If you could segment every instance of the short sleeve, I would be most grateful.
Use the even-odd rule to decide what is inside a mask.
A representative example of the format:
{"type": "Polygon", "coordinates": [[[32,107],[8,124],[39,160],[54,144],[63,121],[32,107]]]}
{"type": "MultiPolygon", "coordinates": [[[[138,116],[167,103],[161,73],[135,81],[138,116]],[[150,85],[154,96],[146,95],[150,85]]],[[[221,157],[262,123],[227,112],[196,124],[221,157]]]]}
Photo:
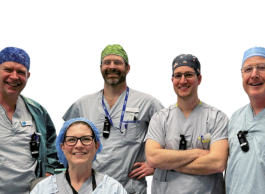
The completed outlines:
{"type": "Polygon", "coordinates": [[[160,110],[164,108],[164,107],[160,101],[155,98],[154,98],[152,102],[152,105],[149,112],[150,120],[154,114],[160,110]]]}
{"type": "Polygon", "coordinates": [[[227,139],[228,137],[228,128],[229,120],[227,116],[223,113],[220,111],[217,113],[215,125],[212,131],[211,132],[211,144],[219,140],[223,139],[227,139]]]}
{"type": "Polygon", "coordinates": [[[79,118],[80,116],[78,107],[76,103],[75,103],[71,105],[62,118],[63,118],[64,121],[66,121],[73,118],[79,118]]]}
{"type": "Polygon", "coordinates": [[[145,142],[147,139],[151,139],[154,140],[160,144],[163,149],[165,148],[165,131],[164,127],[161,123],[163,122],[161,121],[163,117],[157,112],[158,113],[155,113],[150,122],[147,134],[145,138],[145,142]]]}

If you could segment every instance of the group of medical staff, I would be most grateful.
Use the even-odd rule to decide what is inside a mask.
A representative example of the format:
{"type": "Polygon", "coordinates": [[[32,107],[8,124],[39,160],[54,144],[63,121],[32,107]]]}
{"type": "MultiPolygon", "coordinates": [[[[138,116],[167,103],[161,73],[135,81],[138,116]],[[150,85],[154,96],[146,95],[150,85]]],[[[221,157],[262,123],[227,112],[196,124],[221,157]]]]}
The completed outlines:
{"type": "Polygon", "coordinates": [[[130,70],[129,57],[122,46],[115,44],[106,46],[101,54],[100,68],[104,83],[104,87],[96,92],[82,97],[70,105],[63,117],[65,122],[57,137],[54,125],[46,109],[35,101],[21,94],[30,76],[30,57],[23,49],[12,47],[6,47],[0,53],[0,189],[0,193],[17,193],[21,194],[54,193],[84,194],[88,193],[147,194],[147,187],[146,176],[153,175],[151,190],[152,194],[171,194],[175,193],[184,194],[236,194],[260,194],[265,192],[265,128],[265,47],[254,47],[247,50],[243,56],[241,71],[244,89],[251,102],[235,112],[230,119],[223,112],[199,99],[197,90],[202,80],[201,65],[198,58],[191,54],[181,54],[174,58],[172,65],[172,84],[178,100],[166,109],[156,98],[128,87],[126,77],[130,70]],[[66,170],[59,174],[55,174],[55,169],[60,167],[60,162],[66,170]],[[39,181],[35,186],[31,185],[35,180],[39,181]]]}

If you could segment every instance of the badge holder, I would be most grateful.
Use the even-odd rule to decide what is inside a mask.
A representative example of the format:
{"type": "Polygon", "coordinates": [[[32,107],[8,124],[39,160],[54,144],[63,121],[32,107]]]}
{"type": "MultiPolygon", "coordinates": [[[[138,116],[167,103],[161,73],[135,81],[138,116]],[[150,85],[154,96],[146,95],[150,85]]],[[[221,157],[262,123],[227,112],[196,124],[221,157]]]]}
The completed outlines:
{"type": "Polygon", "coordinates": [[[248,152],[249,150],[249,145],[245,135],[248,134],[248,131],[239,131],[237,135],[239,142],[240,145],[242,150],[245,152],[248,152]]]}
{"type": "Polygon", "coordinates": [[[109,137],[111,124],[109,120],[108,121],[108,117],[105,117],[104,125],[103,132],[103,137],[108,138],[109,137]]]}
{"type": "Polygon", "coordinates": [[[31,141],[29,143],[30,145],[30,149],[32,157],[37,159],[39,155],[39,150],[38,152],[39,148],[39,135],[34,132],[31,136],[31,141]]]}
{"type": "Polygon", "coordinates": [[[180,135],[181,138],[179,146],[179,150],[186,150],[187,142],[184,135],[180,135]]]}

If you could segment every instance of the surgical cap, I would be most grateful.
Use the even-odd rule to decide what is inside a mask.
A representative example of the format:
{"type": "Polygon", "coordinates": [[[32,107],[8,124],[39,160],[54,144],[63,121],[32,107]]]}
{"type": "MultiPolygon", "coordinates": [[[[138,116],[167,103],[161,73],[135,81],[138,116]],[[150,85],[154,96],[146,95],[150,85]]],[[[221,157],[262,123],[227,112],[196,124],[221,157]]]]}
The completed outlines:
{"type": "Polygon", "coordinates": [[[1,51],[0,54],[0,64],[1,64],[8,61],[16,62],[21,64],[26,67],[29,72],[30,66],[30,58],[28,54],[23,50],[19,48],[13,47],[7,47],[1,51]]]}
{"type": "Polygon", "coordinates": [[[96,158],[97,154],[101,152],[102,148],[102,145],[100,141],[100,135],[99,131],[94,124],[90,121],[84,118],[73,118],[75,119],[71,119],[65,122],[64,122],[63,126],[60,131],[56,139],[56,145],[57,153],[60,163],[62,163],[66,169],[67,167],[68,162],[67,160],[64,154],[64,153],[61,148],[61,143],[63,143],[65,134],[71,124],[75,122],[82,121],[86,123],[90,126],[93,131],[95,135],[96,141],[99,142],[100,145],[98,150],[93,160],[93,163],[96,158]]]}
{"type": "Polygon", "coordinates": [[[184,66],[188,66],[194,69],[196,74],[199,75],[200,75],[201,71],[200,73],[200,63],[197,57],[194,56],[190,54],[180,54],[182,55],[178,55],[173,61],[172,65],[172,69],[173,73],[172,76],[174,76],[174,71],[177,67],[184,66]]]}
{"type": "Polygon", "coordinates": [[[123,48],[123,47],[117,44],[112,44],[114,45],[109,45],[106,47],[105,48],[102,52],[101,55],[101,61],[102,61],[104,57],[108,55],[113,55],[111,54],[121,56],[128,64],[129,62],[128,57],[126,52],[123,48]]]}
{"type": "Polygon", "coordinates": [[[265,58],[265,48],[261,47],[255,47],[251,48],[246,51],[245,52],[243,58],[242,65],[242,67],[244,63],[248,58],[256,56],[260,56],[265,58]]]}

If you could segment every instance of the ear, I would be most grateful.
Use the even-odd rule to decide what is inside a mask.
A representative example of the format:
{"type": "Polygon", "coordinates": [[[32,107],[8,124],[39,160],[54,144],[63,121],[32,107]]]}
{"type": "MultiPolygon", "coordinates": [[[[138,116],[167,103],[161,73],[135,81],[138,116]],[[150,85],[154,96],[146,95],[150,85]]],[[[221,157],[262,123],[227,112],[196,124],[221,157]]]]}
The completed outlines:
{"type": "Polygon", "coordinates": [[[130,65],[128,64],[126,68],[126,75],[129,73],[130,69],[130,65]]]}
{"type": "Polygon", "coordinates": [[[98,141],[95,145],[96,151],[97,152],[99,148],[100,144],[98,141]]]}
{"type": "Polygon", "coordinates": [[[64,152],[65,148],[64,143],[61,143],[60,145],[63,152],[64,152]]]}
{"type": "Polygon", "coordinates": [[[171,80],[173,84],[173,76],[171,79],[171,80]]]}
{"type": "Polygon", "coordinates": [[[28,74],[27,77],[28,79],[30,76],[30,72],[26,73],[28,74]]]}
{"type": "Polygon", "coordinates": [[[202,80],[202,75],[199,75],[198,78],[198,84],[199,86],[202,80]]]}

